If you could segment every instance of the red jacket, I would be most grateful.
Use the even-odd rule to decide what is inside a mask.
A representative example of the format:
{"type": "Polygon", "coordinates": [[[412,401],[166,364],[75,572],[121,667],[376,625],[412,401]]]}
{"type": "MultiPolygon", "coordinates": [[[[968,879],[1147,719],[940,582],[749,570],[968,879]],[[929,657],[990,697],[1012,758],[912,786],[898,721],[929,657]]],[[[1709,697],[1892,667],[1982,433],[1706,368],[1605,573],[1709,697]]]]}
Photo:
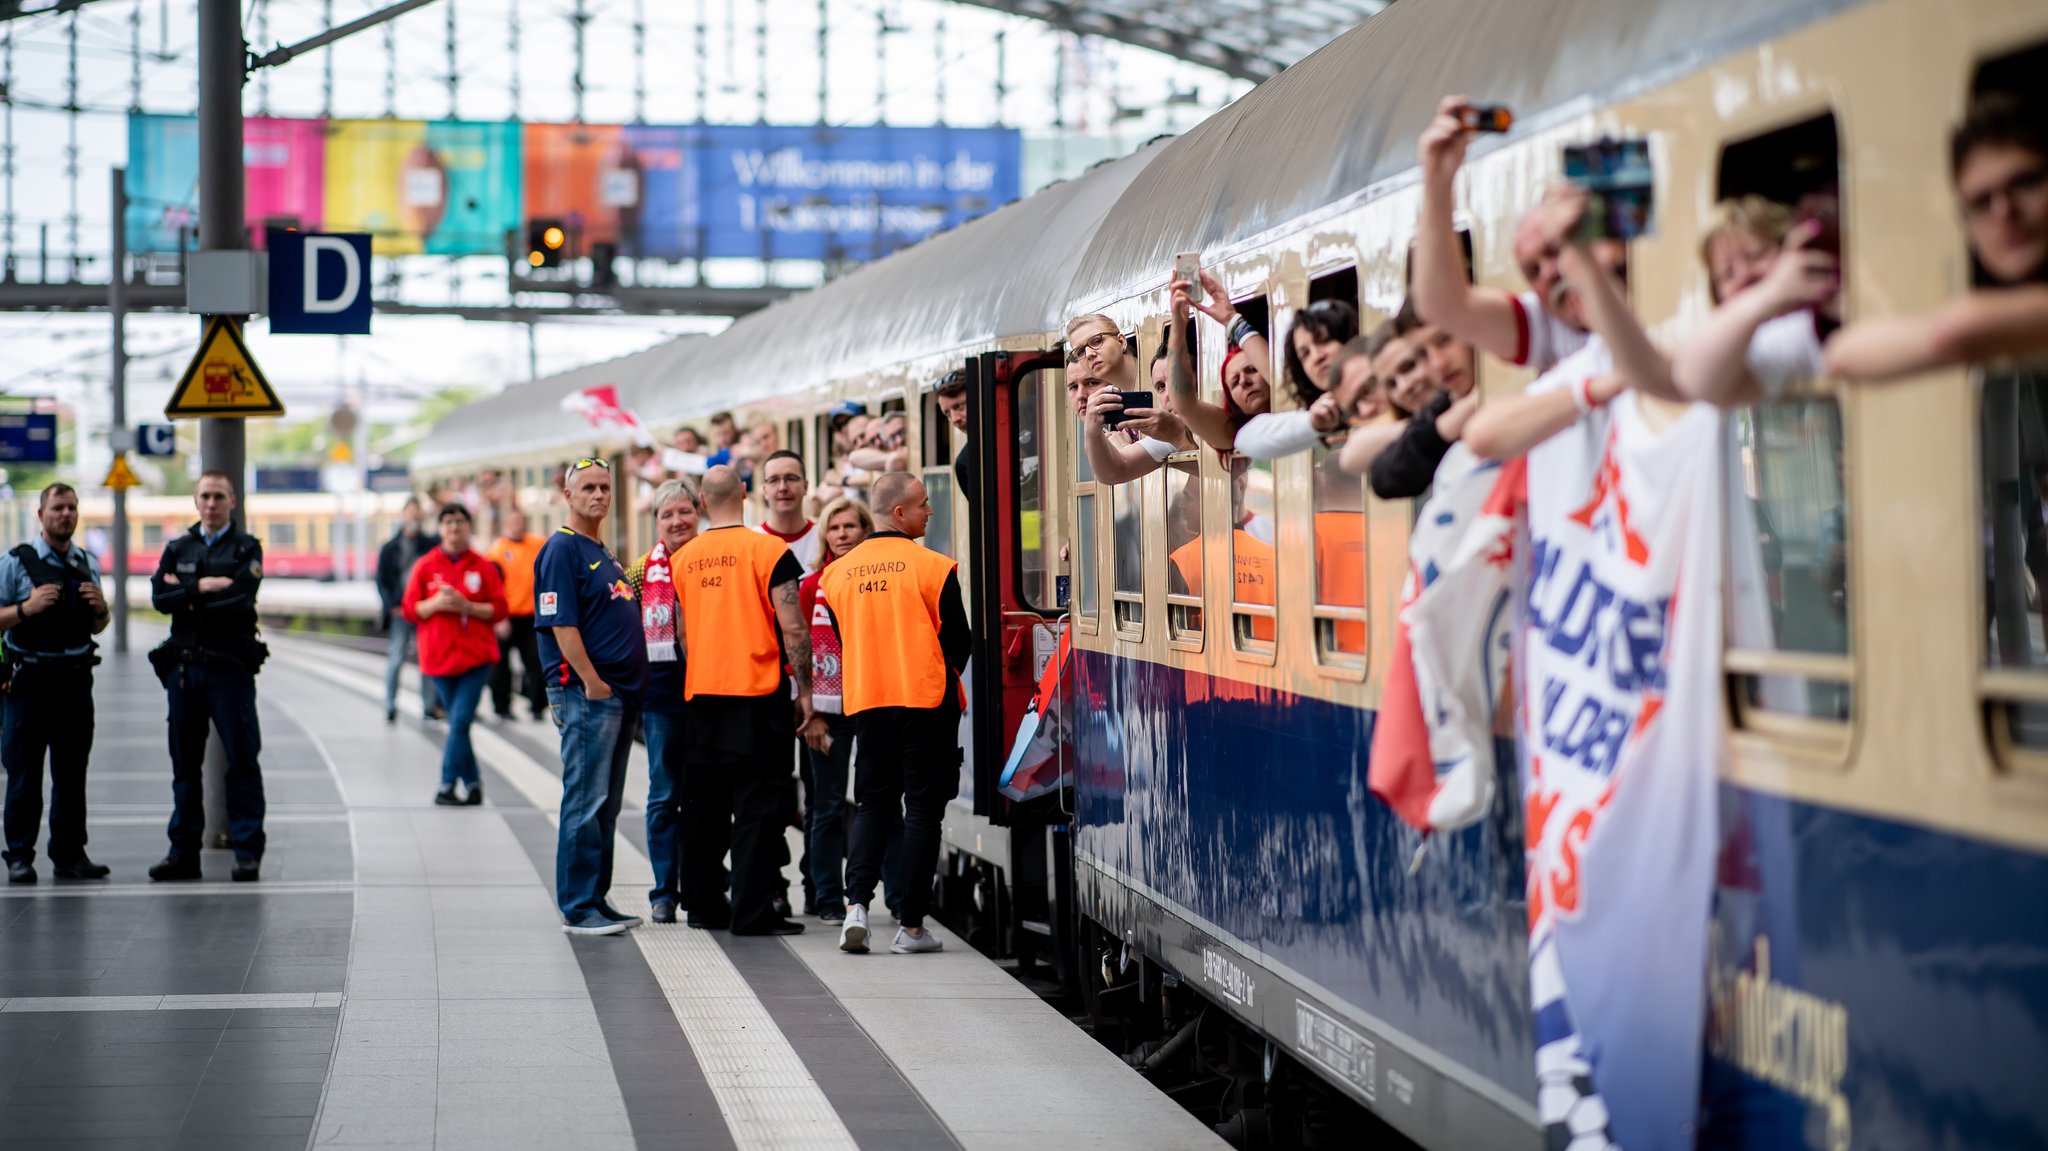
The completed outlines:
{"type": "Polygon", "coordinates": [[[402,601],[403,617],[418,625],[418,646],[422,674],[433,676],[457,675],[480,666],[495,664],[500,654],[493,624],[508,617],[506,591],[495,563],[473,551],[457,557],[436,546],[417,561],[410,573],[402,601]],[[437,594],[442,587],[452,587],[467,600],[492,606],[489,619],[446,610],[422,617],[417,610],[421,601],[437,594]]]}

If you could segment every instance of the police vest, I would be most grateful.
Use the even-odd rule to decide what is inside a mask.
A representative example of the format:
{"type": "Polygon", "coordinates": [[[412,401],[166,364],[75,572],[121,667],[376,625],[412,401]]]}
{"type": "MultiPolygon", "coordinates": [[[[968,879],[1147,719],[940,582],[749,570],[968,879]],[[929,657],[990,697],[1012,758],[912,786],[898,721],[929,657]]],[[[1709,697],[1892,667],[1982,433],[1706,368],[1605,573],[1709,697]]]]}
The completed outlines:
{"type": "Polygon", "coordinates": [[[957,566],[954,561],[901,536],[868,539],[826,569],[819,591],[837,620],[840,637],[843,707],[847,716],[880,707],[935,708],[945,703],[953,678],[939,639],[941,593],[957,566]]]}
{"type": "Polygon", "coordinates": [[[770,599],[770,578],[789,547],[776,537],[738,527],[702,531],[670,561],[687,650],[684,699],[705,695],[743,697],[775,694],[783,677],[783,657],[775,612],[770,599]]]}
{"type": "Polygon", "coordinates": [[[28,656],[53,657],[90,651],[95,645],[92,638],[96,612],[79,595],[79,586],[91,580],[83,565],[87,562],[84,553],[74,547],[66,554],[81,566],[45,559],[32,544],[22,544],[10,552],[21,563],[35,587],[58,584],[61,593],[52,607],[24,618],[5,635],[8,649],[28,656]]]}

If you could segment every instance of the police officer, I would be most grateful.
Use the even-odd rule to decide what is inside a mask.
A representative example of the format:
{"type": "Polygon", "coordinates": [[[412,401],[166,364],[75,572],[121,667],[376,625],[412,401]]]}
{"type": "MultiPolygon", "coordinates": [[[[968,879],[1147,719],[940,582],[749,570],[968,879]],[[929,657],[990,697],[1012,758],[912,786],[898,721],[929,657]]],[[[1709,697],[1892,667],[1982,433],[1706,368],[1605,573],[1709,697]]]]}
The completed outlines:
{"type": "Polygon", "coordinates": [[[47,751],[51,777],[49,857],[58,878],[102,879],[111,871],[86,857],[86,774],[94,730],[91,668],[98,662],[92,637],[110,622],[92,555],[72,542],[78,519],[78,496],[71,486],[57,482],[43,489],[38,501],[39,536],[0,556],[0,619],[9,674],[0,711],[0,755],[7,773],[4,826],[9,883],[34,883],[37,877],[32,865],[42,809],[42,773],[47,751]]]}
{"type": "Polygon", "coordinates": [[[809,629],[799,609],[800,562],[781,538],[744,527],[745,484],[732,468],[722,465],[708,468],[700,491],[706,527],[680,550],[670,566],[678,601],[678,628],[686,645],[683,807],[688,819],[683,846],[682,900],[692,927],[727,927],[739,935],[800,934],[804,925],[784,918],[775,907],[782,827],[795,803],[790,769],[796,730],[810,718],[811,660],[809,629]],[[720,894],[719,860],[731,851],[731,897],[729,910],[720,894]],[[784,666],[797,677],[794,706],[784,666]]]}
{"type": "Polygon", "coordinates": [[[219,735],[228,760],[225,783],[231,845],[236,857],[231,879],[242,882],[258,880],[265,843],[263,786],[258,759],[261,736],[256,708],[255,675],[268,651],[257,638],[256,596],[262,576],[262,545],[235,526],[231,517],[236,504],[232,481],[225,472],[210,469],[199,477],[194,499],[201,519],[187,533],[165,546],[152,581],[152,604],[171,619],[171,637],[150,655],[168,691],[174,810],[168,826],[170,853],[148,871],[152,881],[198,879],[205,820],[202,773],[209,721],[219,735]]]}
{"type": "Polygon", "coordinates": [[[856,802],[847,874],[848,906],[840,937],[841,950],[858,954],[868,951],[867,905],[873,896],[894,814],[902,811],[902,895],[892,952],[907,954],[939,951],[942,942],[922,926],[936,868],[941,820],[946,804],[957,792],[962,753],[957,733],[965,699],[960,680],[972,641],[954,561],[919,544],[932,513],[926,489],[913,473],[893,472],[879,476],[870,492],[878,530],[827,569],[819,589],[841,638],[842,705],[855,724],[856,802]]]}

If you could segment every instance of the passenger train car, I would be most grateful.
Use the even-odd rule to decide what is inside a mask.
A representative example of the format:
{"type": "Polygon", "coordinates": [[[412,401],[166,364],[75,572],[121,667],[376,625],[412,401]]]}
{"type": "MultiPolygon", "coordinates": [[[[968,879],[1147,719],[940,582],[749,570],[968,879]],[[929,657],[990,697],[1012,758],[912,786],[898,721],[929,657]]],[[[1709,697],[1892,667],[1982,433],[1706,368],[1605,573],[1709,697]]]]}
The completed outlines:
{"type": "MultiPolygon", "coordinates": [[[[249,496],[243,511],[245,527],[264,544],[264,567],[270,576],[329,580],[353,576],[354,534],[359,517],[371,565],[379,548],[397,529],[406,492],[374,492],[349,495],[257,492],[249,496]]],[[[198,520],[191,496],[135,494],[128,499],[129,539],[128,571],[139,576],[153,573],[164,544],[187,530],[198,520]]],[[[112,501],[107,495],[87,493],[80,503],[80,537],[100,541],[112,527],[112,501]]],[[[0,514],[20,525],[24,538],[32,529],[36,496],[31,493],[16,497],[0,514]]],[[[102,568],[111,568],[111,551],[98,543],[102,568]]]]}
{"type": "MultiPolygon", "coordinates": [[[[451,415],[418,451],[415,470],[447,478],[510,470],[536,512],[549,506],[544,481],[566,458],[627,443],[561,414],[562,397],[604,382],[655,428],[730,408],[776,420],[819,477],[831,460],[824,413],[841,400],[906,412],[939,515],[929,544],[961,558],[978,628],[962,790],[946,821],[951,910],[988,926],[987,945],[1050,961],[1150,1071],[1191,1063],[1180,1082],[1233,1138],[1356,1146],[1364,1111],[1428,1148],[1566,1146],[1574,1133],[1538,1125],[1526,961],[1522,823],[1510,757],[1489,819],[1426,841],[1368,793],[1366,754],[1388,662],[1413,508],[1328,479],[1320,451],[1248,467],[1197,451],[1124,486],[1094,482],[1064,393],[1063,320],[1084,311],[1110,314],[1147,357],[1162,337],[1173,255],[1195,250],[1276,341],[1311,300],[1351,299],[1371,324],[1400,307],[1419,196],[1413,143],[1444,92],[1514,107],[1515,130],[1474,148],[1460,189],[1476,279],[1519,290],[1510,231],[1558,169],[1560,146],[1605,135],[1647,136],[1657,168],[1658,229],[1629,253],[1635,308],[1660,339],[1680,338],[1709,308],[1697,240],[1711,204],[1737,192],[1840,198],[1847,315],[1928,309],[1969,282],[1970,268],[1946,176],[1946,135],[1975,89],[2048,78],[2048,9],[2027,0],[1689,2],[1407,0],[1369,21],[1194,129],[696,340],[516,388],[451,415]],[[994,785],[1010,739],[1059,628],[1070,634],[1068,787],[1049,803],[1009,804],[994,785]],[[1249,507],[1277,524],[1273,604],[1233,601],[1233,475],[1249,507]],[[927,389],[960,367],[969,371],[975,493],[950,482],[957,448],[927,389]],[[1325,531],[1364,540],[1362,579],[1333,580],[1315,567],[1325,531]],[[1166,556],[1195,539],[1207,595],[1174,594],[1166,556]]],[[[1719,863],[1699,1144],[1714,1147],[2031,1147],[2048,1137],[2048,680],[2038,667],[2040,611],[1999,508],[2017,467],[2048,470],[2034,377],[1993,369],[1850,391],[1823,381],[1730,419],[1741,481],[1773,532],[1727,545],[1767,553],[1779,640],[1725,650],[1719,863]]],[[[1215,394],[1223,333],[1203,319],[1197,333],[1203,387],[1215,394]]],[[[614,521],[621,549],[643,550],[652,528],[630,498],[614,521]]],[[[1485,361],[1486,395],[1520,389],[1527,374],[1485,361]]]]}

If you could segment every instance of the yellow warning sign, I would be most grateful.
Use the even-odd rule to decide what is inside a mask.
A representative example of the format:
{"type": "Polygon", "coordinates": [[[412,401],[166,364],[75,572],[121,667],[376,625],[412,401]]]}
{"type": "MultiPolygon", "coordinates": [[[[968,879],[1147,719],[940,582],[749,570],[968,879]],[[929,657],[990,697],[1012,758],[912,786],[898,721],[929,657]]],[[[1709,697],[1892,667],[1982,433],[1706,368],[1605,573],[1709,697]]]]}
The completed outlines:
{"type": "Polygon", "coordinates": [[[142,482],[129,465],[126,452],[115,455],[102,486],[114,490],[125,490],[139,486],[142,482]]]}
{"type": "Polygon", "coordinates": [[[200,349],[179,382],[165,411],[166,418],[235,417],[283,416],[284,406],[263,376],[240,337],[238,325],[225,317],[215,317],[210,323],[200,349]]]}

